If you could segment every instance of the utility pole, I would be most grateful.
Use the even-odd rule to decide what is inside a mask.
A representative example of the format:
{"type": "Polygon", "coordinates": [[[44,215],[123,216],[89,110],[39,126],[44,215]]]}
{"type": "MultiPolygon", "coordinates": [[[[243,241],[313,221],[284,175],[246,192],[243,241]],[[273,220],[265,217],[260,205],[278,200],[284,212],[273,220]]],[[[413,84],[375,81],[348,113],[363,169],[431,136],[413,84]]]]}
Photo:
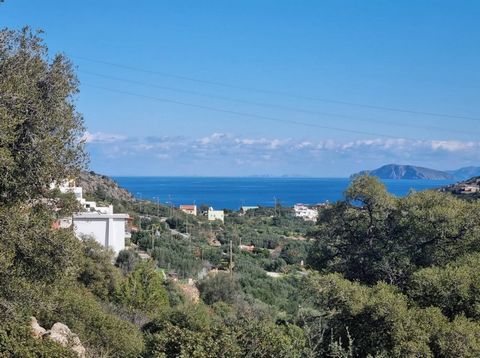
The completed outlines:
{"type": "Polygon", "coordinates": [[[142,213],[142,194],[141,192],[137,192],[137,193],[140,197],[139,204],[139,212],[142,213]]]}
{"type": "Polygon", "coordinates": [[[152,230],[151,234],[152,240],[152,253],[153,255],[154,245],[154,239],[155,237],[154,228],[152,225],[152,230]]]}
{"type": "Polygon", "coordinates": [[[232,243],[232,239],[230,239],[229,248],[229,255],[230,259],[229,266],[230,275],[233,276],[233,252],[232,243]]]}
{"type": "Polygon", "coordinates": [[[233,229],[233,236],[234,238],[238,238],[238,245],[241,246],[242,244],[241,240],[241,236],[237,234],[237,226],[238,225],[234,224],[233,229]]]}
{"type": "Polygon", "coordinates": [[[188,228],[188,215],[191,215],[189,214],[185,214],[186,218],[185,220],[185,224],[186,228],[185,229],[187,237],[188,235],[189,243],[189,249],[192,253],[191,240],[191,235],[189,235],[188,228]]]}

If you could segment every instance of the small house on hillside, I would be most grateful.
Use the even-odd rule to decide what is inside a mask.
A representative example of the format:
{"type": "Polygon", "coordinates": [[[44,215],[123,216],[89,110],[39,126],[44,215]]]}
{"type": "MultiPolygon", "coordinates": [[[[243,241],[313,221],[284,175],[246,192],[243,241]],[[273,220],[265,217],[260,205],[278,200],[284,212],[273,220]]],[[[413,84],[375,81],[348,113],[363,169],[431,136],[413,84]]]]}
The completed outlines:
{"type": "Polygon", "coordinates": [[[306,221],[316,221],[318,217],[318,210],[309,208],[307,205],[303,204],[298,204],[294,205],[294,211],[295,217],[303,218],[306,221]]]}
{"type": "Polygon", "coordinates": [[[222,210],[215,210],[211,207],[210,207],[207,214],[208,216],[208,220],[211,221],[219,220],[223,222],[224,222],[224,211],[222,210]]]}
{"type": "Polygon", "coordinates": [[[130,236],[130,231],[132,227],[132,220],[128,214],[114,214],[112,205],[104,206],[99,206],[96,202],[88,201],[83,198],[83,188],[75,186],[75,182],[72,178],[71,180],[66,180],[59,185],[54,183],[51,186],[52,189],[57,188],[63,193],[73,193],[78,201],[82,206],[84,211],[75,214],[71,217],[60,218],[53,224],[53,228],[58,229],[63,229],[72,227],[77,237],[81,238],[86,236],[90,236],[104,246],[112,249],[116,254],[125,248],[125,238],[130,236]]]}
{"type": "Polygon", "coordinates": [[[197,206],[195,205],[180,205],[179,209],[184,212],[188,214],[196,216],[197,214],[197,206]]]}

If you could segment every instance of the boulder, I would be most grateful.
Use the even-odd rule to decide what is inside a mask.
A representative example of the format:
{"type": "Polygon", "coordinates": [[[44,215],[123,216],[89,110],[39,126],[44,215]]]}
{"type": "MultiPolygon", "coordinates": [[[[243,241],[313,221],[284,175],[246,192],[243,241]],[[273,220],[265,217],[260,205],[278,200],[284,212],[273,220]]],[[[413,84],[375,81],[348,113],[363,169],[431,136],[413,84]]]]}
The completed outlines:
{"type": "Polygon", "coordinates": [[[78,336],[71,331],[68,326],[62,323],[58,322],[53,325],[51,329],[47,331],[47,330],[39,325],[35,317],[31,317],[31,323],[32,337],[37,338],[50,339],[65,347],[69,348],[73,351],[77,353],[78,357],[85,358],[86,351],[81,342],[78,336]]]}
{"type": "Polygon", "coordinates": [[[62,323],[58,322],[52,326],[51,330],[47,332],[48,338],[60,344],[65,347],[69,347],[71,349],[76,352],[79,357],[84,358],[85,356],[85,349],[81,343],[80,339],[76,334],[72,333],[68,326],[62,323]]]}
{"type": "Polygon", "coordinates": [[[46,329],[40,326],[36,318],[35,317],[31,317],[31,321],[30,325],[31,325],[32,336],[35,338],[42,338],[42,336],[46,333],[46,329]]]}

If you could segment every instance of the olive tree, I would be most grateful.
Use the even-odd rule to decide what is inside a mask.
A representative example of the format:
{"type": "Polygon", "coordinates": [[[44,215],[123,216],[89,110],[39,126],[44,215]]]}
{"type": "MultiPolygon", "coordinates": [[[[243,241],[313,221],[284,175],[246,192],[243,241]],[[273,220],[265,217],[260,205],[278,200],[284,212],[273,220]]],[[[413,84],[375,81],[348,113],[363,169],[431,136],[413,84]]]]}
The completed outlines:
{"type": "Polygon", "coordinates": [[[27,27],[19,31],[5,29],[0,31],[0,204],[4,205],[35,198],[43,194],[53,181],[60,181],[82,169],[87,161],[81,138],[84,130],[82,116],[76,111],[74,100],[78,90],[78,82],[71,63],[64,55],[58,54],[50,58],[40,32],[34,33],[27,27]]]}

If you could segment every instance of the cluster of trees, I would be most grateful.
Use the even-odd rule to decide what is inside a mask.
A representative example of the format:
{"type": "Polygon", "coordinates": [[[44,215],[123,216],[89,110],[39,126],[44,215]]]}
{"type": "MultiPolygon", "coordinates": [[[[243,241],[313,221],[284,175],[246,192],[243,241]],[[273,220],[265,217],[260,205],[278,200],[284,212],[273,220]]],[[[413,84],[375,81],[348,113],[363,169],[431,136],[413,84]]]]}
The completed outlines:
{"type": "Polygon", "coordinates": [[[403,287],[407,284],[412,273],[421,268],[446,264],[451,261],[468,253],[478,251],[480,244],[480,218],[477,214],[480,208],[480,202],[468,202],[440,192],[428,191],[413,193],[403,198],[396,198],[389,194],[383,185],[374,177],[364,176],[355,180],[347,191],[345,201],[341,201],[322,211],[316,236],[316,244],[309,258],[309,264],[314,268],[323,272],[342,272],[346,278],[369,284],[383,281],[403,287]]]}

